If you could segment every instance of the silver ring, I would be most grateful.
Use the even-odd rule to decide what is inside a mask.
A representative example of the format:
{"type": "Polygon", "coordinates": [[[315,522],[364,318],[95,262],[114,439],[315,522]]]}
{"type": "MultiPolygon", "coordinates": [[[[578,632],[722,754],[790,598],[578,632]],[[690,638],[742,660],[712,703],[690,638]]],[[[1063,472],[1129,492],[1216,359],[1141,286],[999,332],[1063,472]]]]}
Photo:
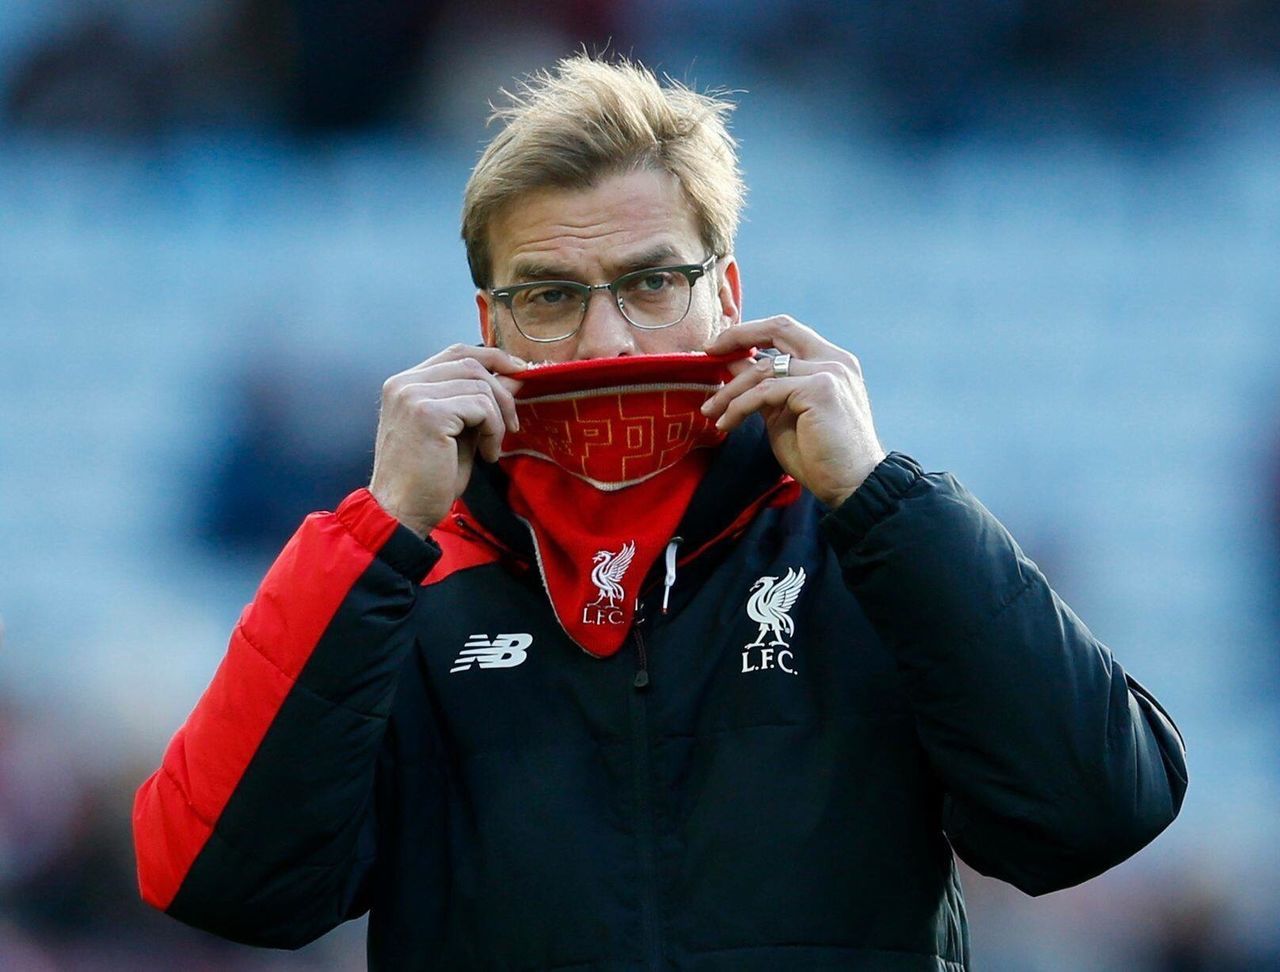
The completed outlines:
{"type": "Polygon", "coordinates": [[[792,355],[785,353],[775,355],[772,359],[772,376],[776,378],[782,378],[789,377],[792,355]]]}

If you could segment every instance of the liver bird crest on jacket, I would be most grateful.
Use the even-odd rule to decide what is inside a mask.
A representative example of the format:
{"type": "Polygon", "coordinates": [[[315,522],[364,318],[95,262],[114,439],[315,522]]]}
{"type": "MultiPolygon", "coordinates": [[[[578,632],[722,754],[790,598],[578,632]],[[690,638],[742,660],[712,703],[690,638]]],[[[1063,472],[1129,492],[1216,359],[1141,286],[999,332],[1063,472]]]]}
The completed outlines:
{"type": "Polygon", "coordinates": [[[598,596],[591,606],[600,606],[606,602],[609,608],[617,608],[617,602],[624,597],[624,590],[620,583],[631,563],[635,553],[635,542],[624,543],[617,553],[599,549],[593,558],[594,567],[591,574],[591,581],[598,589],[598,596]]]}
{"type": "Polygon", "coordinates": [[[748,648],[763,645],[766,634],[771,635],[770,645],[789,645],[785,638],[794,633],[794,623],[789,614],[806,580],[806,575],[802,567],[799,571],[789,568],[781,580],[774,576],[762,576],[751,587],[752,592],[746,607],[748,616],[760,626],[756,640],[747,646],[748,648]]]}

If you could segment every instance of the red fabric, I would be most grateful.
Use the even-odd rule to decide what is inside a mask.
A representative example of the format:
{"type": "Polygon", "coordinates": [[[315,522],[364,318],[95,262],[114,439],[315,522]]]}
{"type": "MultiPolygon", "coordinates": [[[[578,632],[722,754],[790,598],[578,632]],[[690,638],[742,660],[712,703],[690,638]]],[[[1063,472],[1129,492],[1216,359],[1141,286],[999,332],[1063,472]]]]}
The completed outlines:
{"type": "Polygon", "coordinates": [[[515,401],[522,431],[506,435],[500,464],[510,478],[509,503],[532,529],[542,578],[557,617],[567,633],[589,653],[603,657],[616,653],[628,635],[641,583],[670,540],[709,462],[707,447],[717,446],[724,437],[698,409],[731,376],[727,364],[746,355],[675,354],[587,360],[535,367],[525,374],[515,401]]]}
{"type": "Polygon", "coordinates": [[[344,598],[398,525],[363,488],[350,495],[334,514],[312,514],[292,538],[266,576],[255,600],[244,612],[231,637],[228,652],[195,709],[170,742],[159,770],[143,783],[134,799],[133,824],[140,890],[145,901],[162,910],[169,907],[290,690],[344,598]],[[306,598],[274,596],[277,590],[306,589],[306,598]],[[295,578],[298,573],[307,576],[305,586],[295,578]]]}
{"type": "Polygon", "coordinates": [[[465,505],[459,500],[454,505],[446,519],[432,532],[431,539],[441,548],[442,556],[424,578],[420,586],[427,587],[441,582],[459,571],[496,562],[501,559],[503,550],[500,544],[467,515],[465,505]]]}

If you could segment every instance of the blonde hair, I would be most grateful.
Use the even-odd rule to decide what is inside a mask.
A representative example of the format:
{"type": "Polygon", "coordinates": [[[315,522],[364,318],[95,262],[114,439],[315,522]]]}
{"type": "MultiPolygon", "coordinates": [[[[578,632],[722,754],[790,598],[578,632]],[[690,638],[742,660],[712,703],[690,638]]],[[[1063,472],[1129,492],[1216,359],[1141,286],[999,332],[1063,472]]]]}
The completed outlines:
{"type": "Polygon", "coordinates": [[[745,193],[733,139],[726,128],[726,118],[735,106],[717,93],[701,94],[669,78],[664,86],[647,67],[620,58],[610,64],[583,53],[559,61],[553,72],[539,72],[524,80],[514,92],[503,91],[510,104],[494,108],[489,122],[500,121],[504,127],[485,148],[466,185],[462,218],[462,235],[473,280],[478,288],[491,286],[490,222],[503,209],[528,191],[544,188],[587,189],[609,174],[648,168],[672,173],[682,186],[709,252],[721,257],[731,252],[745,193]]]}

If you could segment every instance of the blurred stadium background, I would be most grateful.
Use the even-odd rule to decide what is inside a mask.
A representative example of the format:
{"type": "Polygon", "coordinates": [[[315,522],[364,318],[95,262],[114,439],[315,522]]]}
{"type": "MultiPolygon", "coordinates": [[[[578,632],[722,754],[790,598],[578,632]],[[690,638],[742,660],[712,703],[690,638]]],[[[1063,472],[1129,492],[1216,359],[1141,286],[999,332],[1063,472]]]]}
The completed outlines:
{"type": "Polygon", "coordinates": [[[1280,6],[1271,0],[879,0],[471,2],[296,0],[26,0],[0,9],[0,969],[361,969],[363,929],[355,922],[296,954],[261,953],[219,942],[150,912],[136,900],[128,828],[129,799],[214,670],[240,606],[297,520],[367,481],[381,379],[477,331],[457,224],[462,185],[483,141],[486,103],[502,84],[583,44],[627,53],[696,86],[740,89],[735,126],[752,195],[740,242],[748,316],[790,312],[862,356],[884,443],[959,476],[1001,517],[1095,632],[1172,711],[1188,741],[1192,784],[1182,817],[1150,848],[1096,882],[1035,901],[966,870],[976,968],[987,970],[1231,970],[1280,968],[1280,129],[1280,6]]]}

